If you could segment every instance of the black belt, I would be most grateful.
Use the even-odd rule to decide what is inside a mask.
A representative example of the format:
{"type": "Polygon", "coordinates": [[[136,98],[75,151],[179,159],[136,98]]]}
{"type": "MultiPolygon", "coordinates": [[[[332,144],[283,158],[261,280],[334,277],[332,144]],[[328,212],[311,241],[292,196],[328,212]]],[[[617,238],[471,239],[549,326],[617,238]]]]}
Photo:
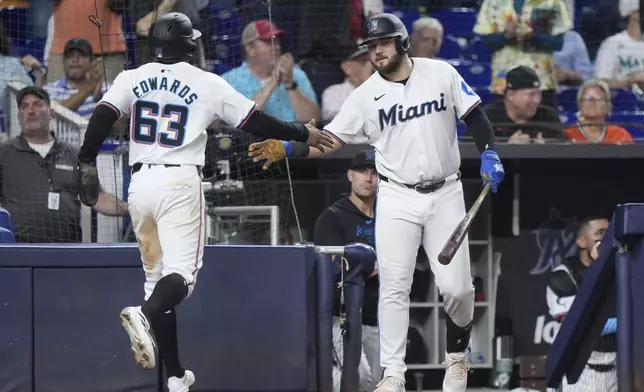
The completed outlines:
{"type": "MultiPolygon", "coordinates": [[[[412,184],[401,184],[408,188],[413,189],[420,193],[425,194],[434,192],[440,189],[445,185],[446,181],[447,180],[443,179],[435,182],[423,184],[424,183],[412,184]]],[[[391,181],[386,176],[379,174],[380,179],[386,182],[391,181]]],[[[456,181],[460,180],[461,174],[458,170],[456,181]]]]}
{"type": "MultiPolygon", "coordinates": [[[[144,164],[142,163],[137,163],[132,166],[132,170],[131,173],[133,174],[139,171],[140,171],[144,164]]],[[[163,164],[163,166],[167,168],[170,167],[180,167],[183,165],[177,164],[163,164]]],[[[151,164],[145,164],[149,169],[153,166],[159,166],[161,165],[151,164]]],[[[196,166],[198,174],[201,175],[201,168],[200,166],[196,166]]]]}
{"type": "Polygon", "coordinates": [[[597,372],[601,372],[601,373],[610,371],[616,368],[616,365],[612,364],[608,364],[604,365],[600,364],[588,364],[588,367],[593,370],[597,372]]]}

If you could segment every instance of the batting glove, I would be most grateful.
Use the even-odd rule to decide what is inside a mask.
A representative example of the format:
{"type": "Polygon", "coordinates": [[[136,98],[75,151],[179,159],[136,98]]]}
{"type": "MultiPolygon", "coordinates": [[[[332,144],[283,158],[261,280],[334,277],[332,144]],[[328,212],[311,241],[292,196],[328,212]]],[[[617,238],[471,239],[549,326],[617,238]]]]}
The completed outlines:
{"type": "Polygon", "coordinates": [[[503,180],[505,172],[497,153],[491,150],[485,150],[481,156],[481,162],[480,175],[482,176],[484,185],[489,181],[491,185],[492,192],[496,193],[499,185],[503,180]]]}
{"type": "Polygon", "coordinates": [[[85,205],[92,208],[97,203],[100,191],[100,183],[96,167],[86,163],[79,162],[76,168],[76,179],[80,201],[85,205]]]}

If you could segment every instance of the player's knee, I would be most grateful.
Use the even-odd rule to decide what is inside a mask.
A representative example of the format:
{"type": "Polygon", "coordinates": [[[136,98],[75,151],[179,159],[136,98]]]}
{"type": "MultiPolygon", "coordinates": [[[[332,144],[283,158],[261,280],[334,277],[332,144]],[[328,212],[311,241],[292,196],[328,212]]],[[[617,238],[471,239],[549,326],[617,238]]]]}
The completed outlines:
{"type": "Polygon", "coordinates": [[[178,273],[170,273],[162,278],[157,285],[163,283],[164,287],[170,292],[174,294],[178,297],[187,297],[189,292],[189,285],[185,277],[178,273]]]}
{"type": "Polygon", "coordinates": [[[474,298],[474,286],[470,284],[471,285],[455,284],[447,284],[440,287],[440,292],[443,297],[451,299],[453,301],[464,301],[469,300],[474,298]]]}

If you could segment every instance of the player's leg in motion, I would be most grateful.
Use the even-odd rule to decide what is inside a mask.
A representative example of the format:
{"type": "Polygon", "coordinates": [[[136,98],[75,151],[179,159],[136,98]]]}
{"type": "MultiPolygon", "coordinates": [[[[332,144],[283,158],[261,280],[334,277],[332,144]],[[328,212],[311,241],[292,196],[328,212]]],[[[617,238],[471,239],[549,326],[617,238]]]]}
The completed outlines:
{"type": "Polygon", "coordinates": [[[443,298],[446,315],[446,358],[444,363],[447,367],[443,385],[443,392],[465,392],[467,384],[467,373],[469,369],[468,358],[474,307],[474,289],[471,275],[468,239],[465,239],[449,265],[443,265],[438,262],[437,257],[448,238],[466,213],[464,202],[462,183],[458,182],[447,184],[433,194],[434,202],[431,207],[429,218],[425,227],[423,238],[423,244],[429,259],[431,268],[436,280],[436,285],[443,298]]]}
{"type": "Polygon", "coordinates": [[[424,216],[423,206],[417,203],[417,197],[421,196],[416,191],[393,184],[380,182],[379,187],[375,229],[379,274],[379,299],[378,312],[380,344],[380,362],[385,374],[377,386],[376,392],[405,392],[405,374],[406,370],[405,357],[409,319],[410,294],[417,253],[420,246],[424,216]]]}
{"type": "Polygon", "coordinates": [[[130,211],[146,272],[145,301],[143,307],[129,307],[124,309],[121,316],[123,324],[131,338],[134,355],[138,363],[145,368],[154,368],[154,353],[144,344],[142,349],[138,342],[147,340],[151,329],[169,378],[168,385],[170,392],[185,392],[195,381],[193,373],[183,368],[179,360],[177,336],[176,306],[189,296],[196,282],[197,272],[202,265],[205,211],[201,181],[196,169],[190,166],[166,168],[162,165],[149,168],[145,165],[143,169],[133,176],[129,194],[130,211]],[[142,363],[138,360],[146,356],[152,358],[152,363],[142,363]]]}

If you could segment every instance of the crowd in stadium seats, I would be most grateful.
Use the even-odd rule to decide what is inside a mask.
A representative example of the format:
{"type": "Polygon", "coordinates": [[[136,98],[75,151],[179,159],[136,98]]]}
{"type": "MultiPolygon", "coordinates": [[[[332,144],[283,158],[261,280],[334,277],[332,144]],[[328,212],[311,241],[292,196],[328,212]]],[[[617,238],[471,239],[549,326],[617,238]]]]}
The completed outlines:
{"type": "MultiPolygon", "coordinates": [[[[0,108],[6,114],[12,104],[6,84],[13,83],[44,88],[49,98],[86,119],[119,71],[146,63],[152,58],[143,41],[155,16],[175,10],[185,13],[203,33],[195,64],[218,74],[268,113],[289,121],[328,123],[336,114],[345,98],[374,72],[365,49],[357,45],[363,20],[376,12],[393,12],[403,20],[411,35],[412,56],[440,59],[451,63],[479,95],[501,141],[519,144],[556,142],[630,144],[643,136],[644,100],[644,52],[638,0],[494,0],[328,0],[284,0],[271,2],[270,16],[265,2],[250,0],[20,0],[0,2],[0,95],[0,108]]],[[[7,134],[6,118],[0,140],[17,136],[7,134]]],[[[1,204],[7,204],[5,192],[0,197],[1,204]]]]}

